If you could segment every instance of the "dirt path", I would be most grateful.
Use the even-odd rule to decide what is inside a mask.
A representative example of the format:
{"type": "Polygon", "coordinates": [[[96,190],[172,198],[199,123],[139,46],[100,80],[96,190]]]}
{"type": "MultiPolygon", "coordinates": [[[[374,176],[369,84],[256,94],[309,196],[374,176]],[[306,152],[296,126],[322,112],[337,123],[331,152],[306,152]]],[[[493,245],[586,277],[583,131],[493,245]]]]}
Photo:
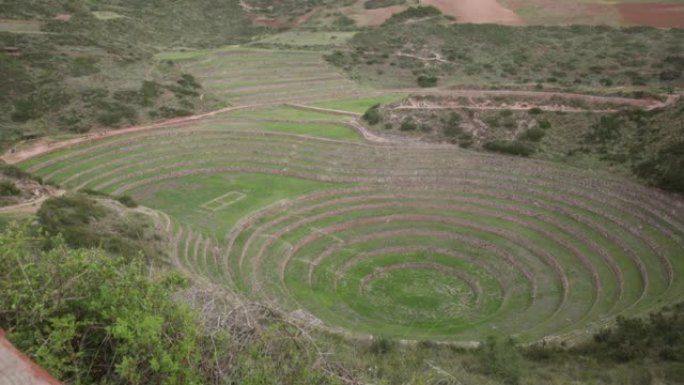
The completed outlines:
{"type": "Polygon", "coordinates": [[[472,23],[476,24],[489,23],[518,26],[524,25],[524,21],[513,11],[504,7],[495,0],[422,0],[421,4],[433,6],[441,10],[444,14],[449,15],[454,17],[458,23],[472,23]]]}
{"type": "Polygon", "coordinates": [[[359,113],[342,110],[326,108],[317,107],[300,104],[294,104],[286,103],[285,106],[306,111],[318,112],[330,114],[346,116],[355,117],[360,117],[363,115],[359,113]]]}
{"type": "Polygon", "coordinates": [[[50,198],[54,196],[60,196],[64,195],[67,191],[60,189],[55,189],[46,194],[41,196],[41,197],[22,203],[10,206],[0,207],[0,214],[32,214],[36,213],[41,206],[43,202],[50,198]]]}
{"type": "MultiPolygon", "coordinates": [[[[172,119],[156,123],[114,130],[107,130],[88,134],[59,142],[51,142],[43,140],[13,152],[8,152],[1,156],[0,160],[10,164],[14,164],[46,153],[80,144],[113,137],[162,128],[172,127],[191,122],[198,121],[226,112],[283,105],[315,111],[353,116],[359,115],[352,112],[321,108],[297,104],[270,102],[272,103],[254,103],[228,107],[206,113],[172,119]]],[[[491,96],[534,97],[542,99],[556,97],[579,100],[592,103],[612,103],[650,110],[672,106],[682,95],[669,95],[664,102],[653,98],[639,99],[620,97],[600,96],[572,93],[536,91],[494,90],[452,90],[438,89],[434,90],[416,89],[403,89],[391,91],[399,94],[430,95],[474,98],[491,96]]],[[[350,123],[351,128],[357,130],[367,141],[382,144],[395,143],[409,143],[418,144],[418,141],[392,137],[380,136],[369,131],[367,127],[355,121],[350,123]]],[[[559,106],[558,111],[568,111],[566,106],[559,106]]],[[[545,106],[545,110],[556,111],[550,106],[545,106]]],[[[500,109],[511,109],[510,105],[500,109]]],[[[491,109],[491,107],[482,107],[482,109],[491,109]]],[[[530,108],[527,104],[524,109],[530,108]]],[[[471,108],[480,108],[476,106],[471,108]]]]}
{"type": "Polygon", "coordinates": [[[403,93],[409,92],[410,94],[422,96],[431,96],[429,95],[473,98],[499,96],[524,97],[547,99],[555,98],[574,99],[590,103],[603,103],[621,105],[650,110],[667,107],[673,105],[682,95],[669,95],[665,101],[661,101],[654,98],[644,98],[640,99],[624,97],[608,96],[601,96],[567,92],[541,91],[494,90],[462,90],[456,89],[452,90],[444,89],[427,90],[423,89],[411,89],[409,90],[402,90],[403,93]]]}
{"type": "Polygon", "coordinates": [[[0,159],[9,164],[15,164],[20,162],[46,153],[84,143],[143,131],[175,126],[186,123],[196,121],[222,113],[227,112],[244,109],[263,107],[268,105],[253,104],[244,106],[228,107],[207,113],[172,119],[157,123],[114,130],[107,130],[88,134],[59,142],[40,141],[27,148],[4,154],[0,159]]]}

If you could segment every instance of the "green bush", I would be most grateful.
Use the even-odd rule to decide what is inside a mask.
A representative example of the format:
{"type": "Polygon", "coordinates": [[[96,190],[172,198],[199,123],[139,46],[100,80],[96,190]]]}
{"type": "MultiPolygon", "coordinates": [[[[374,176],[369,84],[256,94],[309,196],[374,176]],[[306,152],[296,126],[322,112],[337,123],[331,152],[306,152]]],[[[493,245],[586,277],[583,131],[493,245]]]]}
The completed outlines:
{"type": "Polygon", "coordinates": [[[379,110],[380,106],[380,104],[375,104],[375,105],[371,107],[366,111],[362,117],[362,119],[369,123],[371,125],[375,125],[381,122],[382,120],[382,116],[379,110]]]}
{"type": "Polygon", "coordinates": [[[680,193],[684,193],[684,141],[680,141],[672,144],[660,150],[655,157],[640,163],[633,167],[633,171],[642,178],[665,190],[680,193]]]}
{"type": "Polygon", "coordinates": [[[129,208],[134,208],[138,206],[137,202],[134,199],[127,195],[117,197],[117,201],[129,208]]]}
{"type": "Polygon", "coordinates": [[[364,3],[364,8],[367,9],[373,9],[384,8],[396,5],[404,4],[406,0],[366,0],[364,3]]]}
{"type": "Polygon", "coordinates": [[[0,196],[6,197],[9,196],[17,196],[21,194],[21,192],[16,186],[13,182],[5,180],[6,181],[0,181],[0,196]]]}
{"type": "Polygon", "coordinates": [[[189,309],[173,300],[175,292],[185,284],[185,280],[176,274],[153,280],[149,278],[142,260],[112,256],[99,250],[71,250],[58,238],[47,239],[29,233],[24,229],[11,225],[0,237],[0,293],[0,324],[6,329],[10,341],[65,383],[82,384],[106,383],[111,384],[172,384],[201,382],[198,322],[189,309]]]}
{"type": "Polygon", "coordinates": [[[541,120],[539,121],[538,122],[539,128],[544,129],[542,130],[547,130],[551,128],[551,123],[547,120],[541,120]]]}
{"type": "Polygon", "coordinates": [[[371,343],[369,347],[369,351],[374,354],[379,355],[383,355],[388,353],[392,351],[395,347],[395,342],[389,338],[383,337],[373,337],[371,343]]]}
{"type": "Polygon", "coordinates": [[[477,354],[481,364],[486,374],[499,379],[508,385],[515,385],[519,384],[521,375],[523,371],[524,361],[513,340],[509,339],[505,341],[501,341],[494,337],[489,337],[479,348],[477,354]]]}
{"type": "Polygon", "coordinates": [[[535,148],[528,143],[519,141],[496,140],[488,142],[483,145],[483,149],[488,151],[512,155],[527,157],[535,153],[535,148]]]}
{"type": "Polygon", "coordinates": [[[546,134],[545,130],[536,126],[525,131],[519,135],[518,139],[520,140],[533,142],[537,142],[541,141],[546,134]]]}
{"type": "Polygon", "coordinates": [[[649,358],[653,360],[684,362],[684,302],[675,305],[650,314],[648,318],[632,318],[618,317],[615,326],[604,330],[594,335],[594,341],[580,349],[589,353],[611,358],[618,362],[626,362],[636,360],[643,360],[649,358]]]}
{"type": "Polygon", "coordinates": [[[16,166],[4,163],[0,163],[0,173],[8,177],[18,179],[22,179],[33,180],[39,183],[42,183],[42,179],[31,174],[27,172],[16,166]]]}
{"type": "Polygon", "coordinates": [[[417,84],[421,87],[427,88],[436,86],[438,82],[438,78],[434,76],[424,75],[419,75],[417,79],[417,84]]]}
{"type": "Polygon", "coordinates": [[[415,122],[412,119],[408,118],[403,120],[400,126],[400,130],[403,131],[415,131],[418,127],[415,122]]]}

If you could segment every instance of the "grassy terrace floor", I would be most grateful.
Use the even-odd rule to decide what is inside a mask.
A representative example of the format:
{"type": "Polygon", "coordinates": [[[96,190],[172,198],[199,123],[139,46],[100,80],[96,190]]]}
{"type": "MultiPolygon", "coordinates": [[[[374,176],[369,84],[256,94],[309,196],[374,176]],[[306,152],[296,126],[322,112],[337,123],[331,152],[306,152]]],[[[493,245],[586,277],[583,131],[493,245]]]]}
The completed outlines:
{"type": "MultiPolygon", "coordinates": [[[[684,202],[619,178],[539,161],[481,154],[449,146],[408,143],[370,143],[348,126],[351,116],[285,107],[266,107],[219,114],[197,122],[97,141],[49,153],[22,163],[22,167],[70,189],[89,188],[115,194],[128,194],[144,205],[159,210],[159,226],[172,234],[172,262],[188,275],[232,288],[251,298],[289,312],[306,312],[309,321],[340,332],[391,336],[400,338],[470,341],[488,334],[514,335],[525,341],[556,335],[581,336],[617,315],[637,315],[680,298],[684,290],[684,202]]],[[[217,54],[199,54],[185,65],[197,68],[238,71],[237,61],[266,62],[267,51],[249,50],[247,56],[234,55],[241,50],[233,49],[217,54]]],[[[335,100],[314,102],[314,106],[359,113],[379,101],[389,100],[392,96],[353,97],[326,91],[335,100]]]]}

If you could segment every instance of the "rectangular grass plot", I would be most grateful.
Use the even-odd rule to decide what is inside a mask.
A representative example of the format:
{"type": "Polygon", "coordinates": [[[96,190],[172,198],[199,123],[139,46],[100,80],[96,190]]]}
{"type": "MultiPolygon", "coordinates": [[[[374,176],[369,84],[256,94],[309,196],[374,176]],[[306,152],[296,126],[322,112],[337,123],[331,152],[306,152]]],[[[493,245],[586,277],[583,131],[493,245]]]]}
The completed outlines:
{"type": "Polygon", "coordinates": [[[200,207],[213,212],[223,209],[245,198],[246,196],[245,194],[237,191],[232,191],[212,200],[201,205],[200,207]]]}

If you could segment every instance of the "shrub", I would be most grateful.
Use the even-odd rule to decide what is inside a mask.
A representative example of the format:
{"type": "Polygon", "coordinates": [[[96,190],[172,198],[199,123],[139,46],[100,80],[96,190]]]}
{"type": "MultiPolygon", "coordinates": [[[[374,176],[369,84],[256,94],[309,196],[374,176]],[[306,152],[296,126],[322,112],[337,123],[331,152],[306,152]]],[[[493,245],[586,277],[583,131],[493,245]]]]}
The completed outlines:
{"type": "Polygon", "coordinates": [[[547,120],[541,120],[539,121],[538,122],[539,128],[546,130],[551,128],[551,123],[547,120]]]}
{"type": "Polygon", "coordinates": [[[384,337],[373,337],[371,344],[369,348],[370,352],[374,354],[381,355],[387,354],[394,349],[395,345],[394,341],[388,338],[384,337]]]}
{"type": "Polygon", "coordinates": [[[153,280],[147,276],[143,260],[112,256],[100,250],[74,250],[67,248],[60,238],[43,238],[30,233],[26,230],[14,226],[0,234],[0,293],[0,323],[8,332],[8,338],[41,365],[66,383],[140,384],[145,383],[201,383],[198,321],[188,308],[173,299],[175,292],[185,285],[185,280],[176,274],[153,280]]]}
{"type": "Polygon", "coordinates": [[[488,142],[483,145],[483,149],[488,151],[495,152],[512,155],[527,157],[535,153],[534,147],[527,143],[519,141],[496,140],[488,142]]]}
{"type": "Polygon", "coordinates": [[[116,200],[125,206],[129,208],[134,208],[138,206],[137,202],[134,199],[127,195],[125,195],[117,198],[116,200]]]}
{"type": "Polygon", "coordinates": [[[371,107],[366,111],[362,117],[362,119],[369,123],[369,124],[374,125],[380,123],[382,119],[382,116],[379,110],[380,104],[375,104],[375,105],[371,107]]]}
{"type": "Polygon", "coordinates": [[[545,136],[546,132],[541,128],[537,127],[533,127],[521,133],[518,139],[521,140],[529,141],[534,142],[538,142],[545,136]]]}
{"type": "Polygon", "coordinates": [[[4,164],[0,164],[0,173],[11,178],[20,179],[28,179],[36,181],[42,184],[42,179],[31,174],[13,165],[2,163],[4,164]]]}
{"type": "Polygon", "coordinates": [[[406,0],[366,0],[364,3],[364,8],[367,9],[374,9],[390,7],[390,6],[403,4],[406,0]]]}
{"type": "Polygon", "coordinates": [[[0,196],[16,196],[20,195],[21,192],[12,181],[0,181],[0,196]]]}
{"type": "Polygon", "coordinates": [[[477,353],[485,373],[501,380],[508,385],[516,385],[520,382],[520,378],[523,370],[523,362],[522,357],[512,339],[501,341],[494,337],[489,337],[480,347],[477,353]]]}
{"type": "Polygon", "coordinates": [[[424,75],[419,75],[417,79],[417,84],[421,87],[427,88],[436,86],[438,82],[438,78],[434,76],[424,75]]]}
{"type": "Polygon", "coordinates": [[[673,192],[684,193],[684,140],[670,145],[660,150],[655,157],[640,163],[635,166],[633,170],[637,175],[649,181],[662,189],[673,192]]]}
{"type": "Polygon", "coordinates": [[[396,14],[392,16],[385,22],[386,24],[399,23],[413,19],[417,19],[421,18],[432,17],[441,15],[441,12],[436,8],[432,6],[419,6],[415,7],[410,7],[404,11],[396,14]]]}
{"type": "Polygon", "coordinates": [[[400,130],[403,131],[413,131],[417,129],[418,128],[415,122],[411,119],[407,119],[403,120],[400,126],[400,130]]]}
{"type": "Polygon", "coordinates": [[[532,107],[528,112],[529,114],[534,115],[538,115],[543,113],[543,110],[541,108],[537,107],[532,107]]]}
{"type": "Polygon", "coordinates": [[[632,318],[618,317],[615,326],[604,330],[594,335],[594,341],[583,347],[583,351],[610,358],[618,362],[626,362],[634,360],[649,358],[657,360],[684,362],[684,303],[680,303],[671,307],[665,307],[661,311],[650,314],[648,318],[632,318]]]}

